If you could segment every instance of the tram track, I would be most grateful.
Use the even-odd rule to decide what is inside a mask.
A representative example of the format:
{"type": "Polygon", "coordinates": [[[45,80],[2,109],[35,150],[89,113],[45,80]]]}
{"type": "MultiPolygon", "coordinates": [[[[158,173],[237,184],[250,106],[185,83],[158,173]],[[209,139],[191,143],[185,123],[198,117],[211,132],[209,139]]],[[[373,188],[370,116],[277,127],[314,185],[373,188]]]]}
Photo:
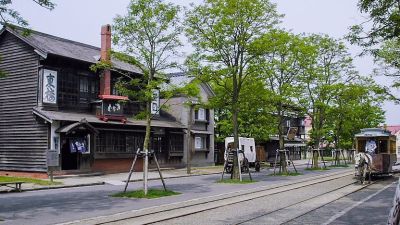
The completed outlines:
{"type": "Polygon", "coordinates": [[[263,222],[264,224],[284,224],[289,222],[310,212],[326,205],[338,199],[336,197],[338,191],[344,191],[344,195],[339,197],[344,197],[362,189],[366,188],[371,185],[377,182],[375,181],[364,185],[359,188],[355,189],[353,187],[356,182],[345,185],[332,190],[331,189],[329,193],[325,192],[298,202],[293,203],[288,205],[284,207],[281,207],[264,214],[258,215],[254,217],[235,223],[236,225],[249,224],[261,224],[257,220],[264,217],[270,217],[274,214],[279,214],[284,211],[290,209],[295,208],[297,209],[314,201],[318,201],[322,198],[327,199],[324,203],[310,209],[310,208],[305,212],[298,213],[298,215],[293,216],[289,219],[281,217],[277,220],[270,219],[267,223],[263,222]]]}
{"type": "Polygon", "coordinates": [[[116,214],[108,216],[104,216],[69,222],[63,224],[148,224],[166,221],[202,212],[249,201],[255,199],[274,195],[330,181],[353,175],[353,172],[342,172],[330,173],[328,177],[324,174],[319,175],[307,178],[299,181],[289,182],[277,185],[268,185],[255,188],[212,196],[180,202],[126,212],[116,214]]]}

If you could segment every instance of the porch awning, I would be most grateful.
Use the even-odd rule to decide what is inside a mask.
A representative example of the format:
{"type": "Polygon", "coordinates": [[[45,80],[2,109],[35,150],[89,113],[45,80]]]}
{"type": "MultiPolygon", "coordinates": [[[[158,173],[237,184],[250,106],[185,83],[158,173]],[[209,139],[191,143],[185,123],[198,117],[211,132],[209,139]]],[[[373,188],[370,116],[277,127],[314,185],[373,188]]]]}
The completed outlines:
{"type": "MultiPolygon", "coordinates": [[[[112,121],[104,122],[96,117],[96,115],[85,113],[68,112],[56,111],[48,111],[37,108],[33,108],[33,114],[34,114],[51,123],[54,121],[67,121],[78,122],[85,118],[88,123],[95,124],[111,124],[125,126],[137,126],[146,127],[146,120],[136,120],[129,117],[125,125],[120,122],[112,121]]],[[[176,121],[164,120],[158,119],[154,119],[150,122],[152,127],[176,128],[180,128],[182,129],[187,127],[176,121]]]]}
{"type": "Polygon", "coordinates": [[[214,133],[211,131],[197,130],[191,130],[191,133],[194,134],[202,134],[211,135],[214,133]]]}
{"type": "Polygon", "coordinates": [[[307,145],[304,143],[287,143],[283,145],[286,147],[304,147],[307,145]]]}
{"type": "Polygon", "coordinates": [[[83,127],[87,129],[93,133],[96,134],[100,133],[99,132],[96,128],[89,124],[87,120],[86,119],[82,119],[80,122],[76,122],[65,126],[63,127],[58,128],[55,132],[59,133],[63,133],[67,134],[75,130],[81,128],[79,127],[83,127]]]}

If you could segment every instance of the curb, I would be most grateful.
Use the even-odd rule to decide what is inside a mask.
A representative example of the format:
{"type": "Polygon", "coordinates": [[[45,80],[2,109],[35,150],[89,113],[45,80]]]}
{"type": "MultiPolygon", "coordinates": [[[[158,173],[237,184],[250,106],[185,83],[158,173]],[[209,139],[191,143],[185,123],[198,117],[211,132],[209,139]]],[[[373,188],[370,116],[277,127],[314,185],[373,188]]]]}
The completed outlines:
{"type": "MultiPolygon", "coordinates": [[[[107,183],[103,181],[102,182],[98,182],[82,184],[70,185],[54,186],[50,186],[34,188],[21,189],[21,192],[31,191],[46,190],[56,189],[67,188],[81,187],[88,186],[104,185],[107,183]]],[[[170,177],[164,177],[164,179],[169,179],[187,177],[191,177],[209,175],[220,174],[220,172],[214,172],[216,173],[200,174],[195,174],[178,176],[170,177]]],[[[136,182],[143,181],[143,179],[136,179],[128,181],[131,183],[132,182],[136,182]]],[[[160,180],[160,178],[150,178],[147,180],[160,180]]],[[[1,193],[16,193],[11,191],[10,192],[6,191],[5,191],[4,192],[0,192],[1,193]]],[[[127,181],[123,181],[121,182],[125,182],[127,181]]]]}

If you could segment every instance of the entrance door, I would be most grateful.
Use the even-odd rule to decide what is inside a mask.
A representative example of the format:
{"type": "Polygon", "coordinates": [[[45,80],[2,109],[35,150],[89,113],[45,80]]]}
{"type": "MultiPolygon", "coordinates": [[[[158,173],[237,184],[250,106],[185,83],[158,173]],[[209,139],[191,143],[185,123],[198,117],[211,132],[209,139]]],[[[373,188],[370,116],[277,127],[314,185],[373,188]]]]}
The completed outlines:
{"type": "Polygon", "coordinates": [[[76,148],[73,143],[71,138],[65,138],[65,140],[62,145],[61,150],[61,169],[64,170],[77,170],[78,168],[78,152],[76,148]]]}

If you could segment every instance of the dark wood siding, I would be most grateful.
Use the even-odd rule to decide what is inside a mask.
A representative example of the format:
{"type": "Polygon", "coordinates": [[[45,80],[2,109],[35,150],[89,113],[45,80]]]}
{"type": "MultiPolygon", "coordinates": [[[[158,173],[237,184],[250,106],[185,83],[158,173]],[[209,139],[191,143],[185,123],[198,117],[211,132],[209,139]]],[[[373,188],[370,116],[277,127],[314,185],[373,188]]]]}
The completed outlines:
{"type": "Polygon", "coordinates": [[[37,105],[38,66],[39,60],[39,56],[35,53],[32,48],[8,32],[5,32],[0,39],[0,69],[6,72],[7,76],[0,79],[0,170],[33,171],[46,171],[46,159],[45,154],[48,144],[48,125],[38,122],[32,112],[32,108],[37,105]]]}

